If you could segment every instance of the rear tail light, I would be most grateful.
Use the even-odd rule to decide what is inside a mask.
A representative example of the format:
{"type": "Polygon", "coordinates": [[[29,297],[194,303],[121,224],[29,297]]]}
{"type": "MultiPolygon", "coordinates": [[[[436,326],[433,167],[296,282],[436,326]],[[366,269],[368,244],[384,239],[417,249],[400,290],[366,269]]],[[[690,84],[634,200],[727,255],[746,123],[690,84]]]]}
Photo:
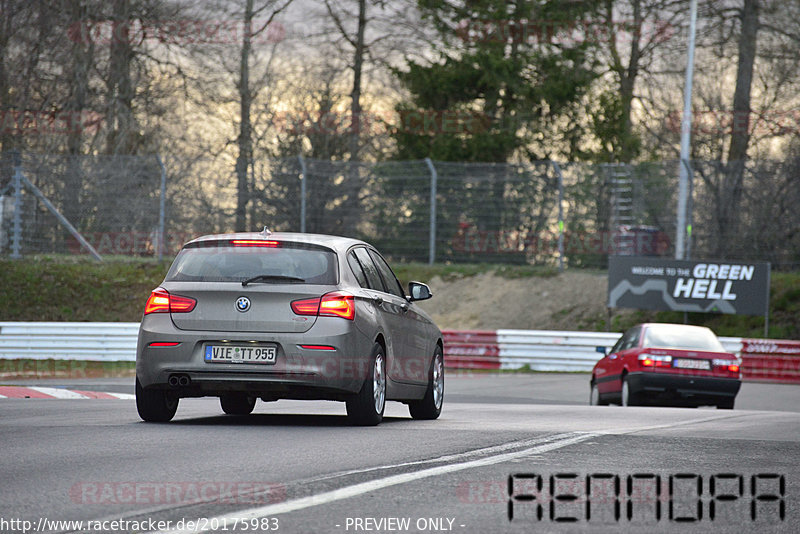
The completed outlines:
{"type": "Polygon", "coordinates": [[[672,356],[656,355],[646,354],[642,354],[638,356],[639,363],[644,367],[657,367],[661,368],[666,367],[672,367],[672,356]]]}
{"type": "Polygon", "coordinates": [[[716,367],[720,367],[725,368],[728,372],[735,373],[739,373],[740,369],[740,365],[738,360],[722,359],[714,359],[712,363],[716,367]]]}
{"type": "Polygon", "coordinates": [[[291,304],[292,311],[297,315],[312,316],[316,316],[318,315],[321,298],[317,296],[317,298],[308,299],[293,301],[291,304]]]}
{"type": "Polygon", "coordinates": [[[298,315],[339,317],[349,320],[353,320],[355,315],[355,301],[354,296],[346,293],[338,292],[333,292],[317,298],[298,300],[291,303],[291,307],[294,313],[298,315]]]}
{"type": "Polygon", "coordinates": [[[342,293],[330,293],[322,297],[319,313],[320,316],[335,316],[350,320],[354,320],[355,310],[355,301],[353,295],[342,293]]]}
{"type": "Polygon", "coordinates": [[[187,313],[192,311],[196,305],[196,300],[192,298],[174,295],[162,288],[158,288],[153,290],[145,306],[144,315],[155,313],[187,313]]]}

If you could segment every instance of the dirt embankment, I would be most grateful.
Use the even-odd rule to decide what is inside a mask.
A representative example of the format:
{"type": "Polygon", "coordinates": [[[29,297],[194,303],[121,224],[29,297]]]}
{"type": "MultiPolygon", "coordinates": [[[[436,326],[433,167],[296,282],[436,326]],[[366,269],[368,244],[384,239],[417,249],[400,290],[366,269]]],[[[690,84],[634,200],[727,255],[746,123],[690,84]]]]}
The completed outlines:
{"type": "Polygon", "coordinates": [[[436,276],[428,282],[435,297],[419,304],[431,314],[441,329],[468,330],[520,329],[543,330],[605,330],[607,281],[607,275],[573,271],[569,271],[552,277],[503,278],[490,273],[446,281],[436,276]]]}

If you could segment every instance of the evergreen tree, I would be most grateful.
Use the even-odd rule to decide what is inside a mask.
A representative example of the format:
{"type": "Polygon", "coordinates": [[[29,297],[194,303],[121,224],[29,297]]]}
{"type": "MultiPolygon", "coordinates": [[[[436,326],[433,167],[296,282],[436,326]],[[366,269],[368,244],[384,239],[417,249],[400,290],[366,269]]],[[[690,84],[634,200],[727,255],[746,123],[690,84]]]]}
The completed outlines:
{"type": "Polygon", "coordinates": [[[555,140],[548,132],[575,108],[597,75],[591,57],[592,39],[586,38],[585,21],[591,20],[596,2],[563,2],[555,0],[484,0],[460,2],[444,0],[418,0],[423,17],[436,29],[440,43],[434,50],[434,59],[427,62],[408,60],[406,70],[396,72],[411,96],[396,108],[401,118],[395,135],[398,159],[430,158],[453,161],[505,162],[520,156],[536,159],[546,158],[555,151],[555,140]]]}

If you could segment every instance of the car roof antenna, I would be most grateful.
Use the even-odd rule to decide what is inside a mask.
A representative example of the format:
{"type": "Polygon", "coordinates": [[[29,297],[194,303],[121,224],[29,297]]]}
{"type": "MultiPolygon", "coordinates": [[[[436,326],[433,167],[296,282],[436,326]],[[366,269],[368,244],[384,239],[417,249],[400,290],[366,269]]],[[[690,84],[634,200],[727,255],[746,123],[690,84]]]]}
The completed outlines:
{"type": "Polygon", "coordinates": [[[267,236],[271,235],[272,233],[266,225],[265,225],[261,233],[266,237],[267,236]]]}

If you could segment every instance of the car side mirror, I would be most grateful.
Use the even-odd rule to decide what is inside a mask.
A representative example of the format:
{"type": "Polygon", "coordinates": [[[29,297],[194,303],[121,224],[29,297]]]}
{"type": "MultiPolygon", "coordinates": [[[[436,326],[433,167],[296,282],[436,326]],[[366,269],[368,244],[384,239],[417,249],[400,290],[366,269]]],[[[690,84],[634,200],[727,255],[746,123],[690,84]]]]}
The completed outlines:
{"type": "Polygon", "coordinates": [[[597,351],[595,352],[601,353],[605,356],[608,354],[607,349],[606,347],[602,346],[597,346],[595,350],[597,351]]]}
{"type": "Polygon", "coordinates": [[[430,299],[433,295],[429,287],[425,284],[418,282],[411,281],[408,286],[409,291],[409,295],[408,300],[413,302],[414,301],[418,301],[430,299]]]}

